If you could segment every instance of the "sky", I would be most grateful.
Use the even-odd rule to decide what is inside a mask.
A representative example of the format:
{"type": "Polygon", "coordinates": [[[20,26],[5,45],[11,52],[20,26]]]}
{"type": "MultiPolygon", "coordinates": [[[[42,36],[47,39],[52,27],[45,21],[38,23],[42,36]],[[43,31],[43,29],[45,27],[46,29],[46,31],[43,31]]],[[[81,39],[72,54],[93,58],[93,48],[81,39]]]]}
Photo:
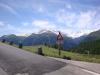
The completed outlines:
{"type": "Polygon", "coordinates": [[[89,33],[100,29],[100,0],[0,0],[0,36],[4,35],[13,34],[20,35],[24,35],[34,33],[40,32],[38,31],[43,30],[47,30],[56,31],[54,32],[60,31],[64,33],[68,36],[73,37],[77,37],[81,36],[85,34],[89,34],[89,33]]]}

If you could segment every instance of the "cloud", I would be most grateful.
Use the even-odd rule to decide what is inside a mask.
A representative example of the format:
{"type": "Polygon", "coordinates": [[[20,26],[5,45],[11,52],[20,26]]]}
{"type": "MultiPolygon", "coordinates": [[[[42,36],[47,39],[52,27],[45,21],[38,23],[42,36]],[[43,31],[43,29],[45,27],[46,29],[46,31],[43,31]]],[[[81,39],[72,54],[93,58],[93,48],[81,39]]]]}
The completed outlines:
{"type": "MultiPolygon", "coordinates": [[[[86,35],[89,34],[90,32],[96,31],[96,30],[88,30],[88,29],[87,30],[84,29],[84,30],[80,30],[80,31],[74,31],[75,29],[59,28],[59,30],[64,33],[68,36],[73,38],[79,37],[83,35],[86,35]]],[[[77,28],[76,29],[77,29],[77,28]]]]}
{"type": "Polygon", "coordinates": [[[61,10],[57,11],[56,16],[56,20],[61,23],[68,25],[71,25],[74,21],[77,16],[75,13],[68,12],[66,9],[59,9],[61,10]]]}
{"type": "Polygon", "coordinates": [[[66,4],[65,7],[69,9],[73,8],[72,7],[71,4],[66,4]]]}
{"type": "Polygon", "coordinates": [[[46,12],[46,7],[45,9],[44,5],[40,4],[34,4],[32,7],[34,11],[41,13],[46,12]]]}
{"type": "Polygon", "coordinates": [[[56,29],[56,25],[52,23],[48,22],[50,21],[44,20],[34,20],[32,23],[32,25],[38,28],[43,29],[56,29]]]}
{"type": "MultiPolygon", "coordinates": [[[[81,35],[90,33],[92,31],[96,30],[100,28],[100,14],[99,16],[100,8],[99,6],[93,6],[96,5],[94,0],[90,1],[92,0],[86,1],[88,0],[83,1],[73,0],[72,1],[66,0],[43,0],[45,1],[37,0],[33,0],[29,1],[25,0],[26,1],[21,0],[21,1],[19,0],[15,2],[16,1],[12,1],[8,0],[8,2],[6,1],[4,2],[8,4],[0,3],[0,8],[2,7],[4,9],[9,11],[5,13],[11,12],[14,15],[19,16],[15,9],[17,9],[23,17],[21,20],[17,19],[18,18],[13,19],[13,17],[9,17],[8,15],[6,19],[5,17],[3,18],[1,17],[0,19],[4,19],[8,22],[13,24],[14,23],[18,23],[18,27],[17,24],[13,25],[7,24],[4,22],[0,22],[0,28],[3,27],[2,31],[5,31],[5,33],[15,33],[20,34],[36,32],[41,29],[54,30],[62,31],[63,32],[70,36],[76,37],[81,35]],[[28,22],[23,22],[26,21],[28,22]],[[98,11],[98,15],[97,13],[98,11]]],[[[99,5],[99,3],[97,0],[96,3],[98,2],[99,5]]],[[[3,16],[5,14],[4,12],[3,16]]],[[[0,30],[1,32],[1,28],[0,30]]]]}
{"type": "Polygon", "coordinates": [[[22,22],[22,26],[27,26],[31,23],[28,22],[22,22]]]}
{"type": "Polygon", "coordinates": [[[14,26],[16,25],[11,25],[11,24],[0,21],[0,34],[1,32],[0,36],[5,35],[11,34],[24,35],[29,34],[33,32],[37,32],[36,31],[34,28],[34,27],[26,25],[28,23],[24,22],[23,24],[25,24],[18,27],[14,26]]]}
{"type": "Polygon", "coordinates": [[[82,29],[88,28],[91,24],[92,25],[93,22],[91,21],[93,21],[96,14],[96,12],[94,11],[89,11],[87,12],[81,12],[80,15],[79,15],[77,20],[75,26],[81,30],[82,29]]]}
{"type": "Polygon", "coordinates": [[[38,12],[42,12],[41,13],[45,11],[45,8],[42,6],[41,6],[37,8],[38,12]]]}
{"type": "Polygon", "coordinates": [[[11,25],[5,22],[1,21],[0,22],[0,36],[3,35],[9,34],[13,32],[15,32],[14,28],[15,29],[17,28],[15,28],[11,25]]]}
{"type": "MultiPolygon", "coordinates": [[[[11,25],[3,21],[0,21],[0,29],[8,29],[9,27],[10,26],[11,26],[11,25]]],[[[11,27],[10,27],[10,28],[11,28],[11,27]]]]}
{"type": "Polygon", "coordinates": [[[66,2],[63,0],[48,0],[48,2],[58,4],[64,4],[66,2]]]}
{"type": "Polygon", "coordinates": [[[98,27],[100,27],[100,21],[98,21],[98,18],[96,19],[97,18],[95,17],[99,17],[95,15],[97,14],[97,11],[92,11],[90,10],[83,12],[82,11],[78,13],[74,12],[67,11],[66,9],[59,9],[61,10],[57,11],[56,16],[57,17],[55,17],[57,22],[63,26],[60,26],[59,30],[60,30],[66,33],[71,36],[75,37],[78,36],[76,37],[83,35],[83,34],[87,34],[95,30],[98,30],[98,27]]]}
{"type": "Polygon", "coordinates": [[[13,14],[13,15],[18,16],[20,15],[10,6],[6,4],[2,3],[0,3],[0,7],[1,7],[7,10],[13,14]]]}
{"type": "Polygon", "coordinates": [[[5,23],[1,21],[0,22],[0,28],[5,26],[5,23]]]}

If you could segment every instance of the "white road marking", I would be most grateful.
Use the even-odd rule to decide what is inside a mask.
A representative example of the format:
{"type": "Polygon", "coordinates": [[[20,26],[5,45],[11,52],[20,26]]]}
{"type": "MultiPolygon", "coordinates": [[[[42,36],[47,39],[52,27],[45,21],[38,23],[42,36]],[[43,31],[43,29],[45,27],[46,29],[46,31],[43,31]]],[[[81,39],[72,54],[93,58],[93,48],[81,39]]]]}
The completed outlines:
{"type": "Polygon", "coordinates": [[[24,74],[23,74],[18,73],[14,75],[30,75],[28,73],[24,73],[24,74]]]}
{"type": "Polygon", "coordinates": [[[81,69],[84,71],[89,73],[93,75],[100,75],[99,73],[93,72],[85,69],[81,69]]]}

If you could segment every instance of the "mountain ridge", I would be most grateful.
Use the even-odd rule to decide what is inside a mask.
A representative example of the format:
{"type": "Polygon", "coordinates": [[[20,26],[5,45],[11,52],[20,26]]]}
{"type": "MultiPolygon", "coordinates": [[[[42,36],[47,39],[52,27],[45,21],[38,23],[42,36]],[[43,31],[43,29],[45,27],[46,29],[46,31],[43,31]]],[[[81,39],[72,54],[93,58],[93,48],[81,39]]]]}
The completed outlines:
{"type": "MultiPolygon", "coordinates": [[[[57,40],[56,41],[57,35],[55,32],[51,31],[48,31],[44,30],[46,31],[41,31],[41,32],[36,34],[34,33],[30,34],[32,35],[26,36],[18,36],[14,34],[9,35],[5,35],[1,37],[0,36],[0,40],[5,39],[9,42],[13,41],[15,44],[20,44],[18,43],[22,42],[22,44],[27,46],[36,45],[46,44],[51,45],[55,45],[57,40]]],[[[100,30],[97,31],[93,32],[90,33],[90,34],[78,37],[79,38],[74,38],[74,39],[70,37],[65,35],[66,34],[61,33],[64,39],[63,42],[62,47],[63,45],[64,49],[67,49],[75,46],[80,44],[81,43],[91,41],[100,39],[100,30]]]]}

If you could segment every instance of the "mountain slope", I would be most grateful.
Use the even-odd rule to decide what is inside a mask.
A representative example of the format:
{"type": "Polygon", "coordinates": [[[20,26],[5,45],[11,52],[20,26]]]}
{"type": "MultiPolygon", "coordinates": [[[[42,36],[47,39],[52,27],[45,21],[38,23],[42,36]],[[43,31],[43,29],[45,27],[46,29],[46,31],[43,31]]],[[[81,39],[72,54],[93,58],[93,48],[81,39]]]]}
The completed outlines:
{"type": "Polygon", "coordinates": [[[22,43],[25,38],[24,36],[17,36],[13,34],[10,35],[5,35],[0,38],[0,40],[3,40],[4,39],[8,42],[13,42],[15,44],[19,44],[21,41],[22,43]]]}
{"type": "Polygon", "coordinates": [[[96,31],[95,31],[91,33],[88,35],[87,36],[84,41],[89,41],[96,40],[100,39],[100,30],[96,31]]]}
{"type": "MultiPolygon", "coordinates": [[[[11,42],[12,41],[16,44],[20,44],[18,43],[22,42],[22,44],[26,46],[37,45],[41,45],[46,44],[51,45],[55,45],[56,43],[57,34],[51,31],[42,31],[38,34],[36,34],[34,33],[29,36],[25,37],[21,36],[17,36],[13,34],[9,35],[5,35],[0,38],[0,40],[5,39],[7,40],[5,41],[11,42]]],[[[63,34],[62,35],[64,40],[63,41],[62,47],[65,49],[71,48],[77,45],[81,46],[80,45],[80,43],[84,43],[83,44],[86,42],[87,44],[90,40],[90,42],[95,40],[99,40],[100,38],[100,30],[93,32],[88,35],[86,35],[73,39],[72,38],[67,36],[63,34]]]]}
{"type": "MultiPolygon", "coordinates": [[[[81,53],[85,53],[96,54],[100,54],[100,30],[93,32],[88,35],[85,36],[85,38],[83,37],[85,39],[81,40],[81,42],[75,47],[74,47],[72,51],[81,53]]],[[[79,39],[78,38],[78,40],[79,40],[79,39]]]]}
{"type": "Polygon", "coordinates": [[[99,40],[95,40],[81,43],[73,49],[73,51],[81,53],[88,53],[89,52],[91,54],[100,54],[100,38],[99,40]]]}
{"type": "MultiPolygon", "coordinates": [[[[24,44],[25,45],[39,45],[43,44],[54,45],[56,44],[56,40],[57,36],[55,33],[48,31],[50,32],[44,32],[40,34],[32,34],[26,38],[25,37],[24,44]]],[[[70,47],[74,46],[73,38],[72,40],[71,38],[64,35],[63,36],[64,40],[63,41],[63,45],[61,45],[65,48],[72,48],[70,47]]]]}

